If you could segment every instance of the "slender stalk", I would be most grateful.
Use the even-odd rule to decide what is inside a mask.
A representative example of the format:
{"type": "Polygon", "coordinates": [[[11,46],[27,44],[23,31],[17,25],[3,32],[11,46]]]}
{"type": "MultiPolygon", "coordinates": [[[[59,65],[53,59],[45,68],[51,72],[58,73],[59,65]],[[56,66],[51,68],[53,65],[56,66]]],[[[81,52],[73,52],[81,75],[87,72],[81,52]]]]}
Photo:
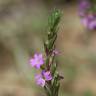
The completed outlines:
{"type": "Polygon", "coordinates": [[[52,75],[52,79],[53,78],[50,82],[47,82],[48,87],[47,89],[45,85],[45,90],[47,94],[47,96],[58,96],[58,95],[60,84],[59,79],[60,81],[60,77],[57,71],[57,64],[55,59],[55,55],[56,55],[54,52],[55,49],[56,51],[55,46],[55,42],[57,38],[58,26],[58,25],[60,21],[61,15],[60,11],[55,9],[50,16],[48,22],[48,30],[47,37],[48,37],[46,41],[45,43],[44,41],[44,47],[46,55],[46,67],[48,71],[49,69],[52,75]]]}
{"type": "Polygon", "coordinates": [[[41,73],[36,75],[35,78],[37,85],[38,85],[44,88],[47,96],[58,96],[59,89],[60,85],[60,79],[63,79],[63,77],[59,75],[59,73],[57,71],[57,65],[55,56],[56,56],[58,52],[56,52],[55,46],[56,38],[57,40],[58,25],[60,21],[61,15],[60,11],[55,9],[54,10],[51,15],[50,17],[49,15],[48,24],[48,28],[47,39],[44,43],[44,47],[46,56],[44,59],[43,56],[40,52],[40,54],[36,53],[35,53],[33,58],[30,59],[30,63],[32,67],[36,68],[37,70],[41,70],[41,73]]]}

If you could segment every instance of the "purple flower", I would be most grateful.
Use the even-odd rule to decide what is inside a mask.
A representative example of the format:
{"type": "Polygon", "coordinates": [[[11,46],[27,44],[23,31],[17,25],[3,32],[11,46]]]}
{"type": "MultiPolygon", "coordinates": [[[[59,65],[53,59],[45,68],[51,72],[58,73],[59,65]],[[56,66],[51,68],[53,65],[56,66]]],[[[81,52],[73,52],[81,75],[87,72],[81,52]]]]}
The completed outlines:
{"type": "Polygon", "coordinates": [[[42,87],[46,86],[45,85],[45,80],[43,79],[41,74],[37,75],[36,74],[35,78],[37,85],[41,86],[42,87]]]}
{"type": "Polygon", "coordinates": [[[81,19],[82,24],[89,29],[89,24],[93,19],[93,15],[91,14],[82,18],[81,19]]]}
{"type": "Polygon", "coordinates": [[[87,28],[90,30],[92,30],[96,29],[96,17],[94,15],[90,14],[89,15],[81,19],[82,24],[87,28]]]}
{"type": "Polygon", "coordinates": [[[88,0],[80,0],[79,5],[79,16],[81,17],[81,21],[84,26],[85,27],[90,30],[92,30],[96,29],[96,14],[92,13],[93,12],[89,13],[89,10],[93,10],[91,9],[92,7],[91,2],[88,0]]]}
{"type": "Polygon", "coordinates": [[[35,54],[33,58],[30,59],[30,62],[31,66],[37,68],[35,69],[40,69],[41,65],[45,64],[44,63],[44,59],[42,55],[43,54],[35,54]]]}
{"type": "Polygon", "coordinates": [[[89,27],[92,31],[93,30],[96,29],[96,20],[94,20],[90,22],[89,27]]]}
{"type": "Polygon", "coordinates": [[[85,16],[87,12],[91,7],[91,2],[90,4],[89,0],[80,0],[79,5],[79,16],[81,16],[81,17],[85,16]]]}
{"type": "Polygon", "coordinates": [[[86,9],[90,8],[91,4],[89,1],[90,0],[80,0],[79,5],[79,9],[82,9],[80,10],[85,9],[86,9]]]}
{"type": "Polygon", "coordinates": [[[47,81],[51,80],[52,78],[50,71],[47,71],[43,70],[42,73],[42,75],[45,79],[47,81]]]}
{"type": "Polygon", "coordinates": [[[36,81],[37,85],[44,87],[47,80],[48,81],[52,80],[52,77],[50,71],[47,71],[43,70],[41,74],[35,76],[36,81]]]}

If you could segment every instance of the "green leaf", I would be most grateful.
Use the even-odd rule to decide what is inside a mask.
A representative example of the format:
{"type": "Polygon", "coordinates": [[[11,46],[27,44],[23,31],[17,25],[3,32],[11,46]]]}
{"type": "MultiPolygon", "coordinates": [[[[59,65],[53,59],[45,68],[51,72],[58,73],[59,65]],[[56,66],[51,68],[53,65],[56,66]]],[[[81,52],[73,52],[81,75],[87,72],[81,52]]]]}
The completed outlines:
{"type": "Polygon", "coordinates": [[[55,34],[53,38],[49,41],[49,45],[48,48],[49,50],[53,49],[54,45],[55,42],[57,38],[57,34],[55,34]]]}
{"type": "Polygon", "coordinates": [[[60,20],[61,14],[62,13],[58,10],[54,9],[54,10],[50,17],[49,18],[49,24],[48,22],[50,30],[52,33],[53,31],[56,27],[57,27],[60,20]]]}

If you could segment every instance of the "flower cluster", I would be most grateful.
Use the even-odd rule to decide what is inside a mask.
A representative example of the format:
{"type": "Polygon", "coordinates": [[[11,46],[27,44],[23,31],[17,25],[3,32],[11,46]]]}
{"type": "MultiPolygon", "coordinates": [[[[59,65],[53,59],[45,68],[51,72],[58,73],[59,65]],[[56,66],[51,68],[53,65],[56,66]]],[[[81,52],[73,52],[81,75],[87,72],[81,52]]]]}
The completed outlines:
{"type": "Polygon", "coordinates": [[[96,14],[93,10],[94,6],[91,4],[93,3],[88,0],[80,0],[79,5],[79,16],[81,17],[81,21],[84,26],[88,29],[91,30],[95,30],[96,28],[96,14]]]}
{"type": "MultiPolygon", "coordinates": [[[[48,81],[52,80],[51,72],[46,70],[42,70],[41,74],[36,75],[35,77],[37,85],[39,85],[43,87],[45,86],[46,81],[48,81]]],[[[35,69],[40,69],[41,67],[44,63],[44,59],[42,54],[35,54],[33,58],[30,59],[30,62],[31,66],[37,68],[35,69]]]]}

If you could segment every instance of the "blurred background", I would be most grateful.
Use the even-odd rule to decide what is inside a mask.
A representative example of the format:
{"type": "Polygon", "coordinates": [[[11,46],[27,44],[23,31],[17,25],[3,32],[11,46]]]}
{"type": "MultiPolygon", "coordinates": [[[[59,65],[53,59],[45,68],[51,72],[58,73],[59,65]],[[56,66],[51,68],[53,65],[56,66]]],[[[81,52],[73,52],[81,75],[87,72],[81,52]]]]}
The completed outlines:
{"type": "Polygon", "coordinates": [[[56,44],[57,50],[61,51],[60,52],[58,56],[58,71],[64,76],[64,80],[61,81],[60,94],[59,96],[96,96],[96,32],[94,31],[89,31],[81,24],[80,19],[78,15],[78,2],[75,0],[0,0],[0,96],[45,96],[43,89],[36,85],[34,79],[34,75],[36,71],[34,69],[30,68],[28,60],[35,52],[44,52],[43,47],[43,40],[46,39],[47,26],[48,16],[52,12],[53,8],[57,8],[61,10],[62,14],[62,18],[60,23],[59,26],[58,38],[56,44]]]}

